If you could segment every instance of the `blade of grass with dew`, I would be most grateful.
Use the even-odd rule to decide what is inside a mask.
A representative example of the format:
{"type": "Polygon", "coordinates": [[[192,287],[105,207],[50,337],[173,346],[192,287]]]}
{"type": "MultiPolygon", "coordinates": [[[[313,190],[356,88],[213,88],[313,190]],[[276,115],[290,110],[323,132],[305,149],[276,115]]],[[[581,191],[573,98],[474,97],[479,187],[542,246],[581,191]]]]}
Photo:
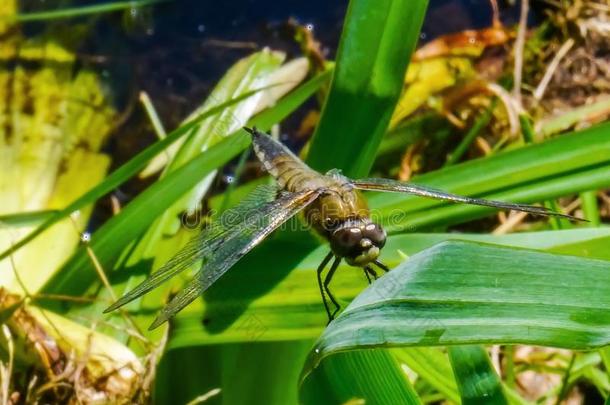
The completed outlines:
{"type": "MultiPolygon", "coordinates": [[[[216,175],[216,171],[212,171],[200,180],[192,191],[171,204],[152,225],[129,253],[125,261],[118,266],[128,268],[138,266],[143,262],[152,263],[152,268],[158,267],[171,258],[186,241],[183,234],[173,239],[183,225],[181,216],[182,212],[198,212],[201,199],[208,191],[216,175]]],[[[204,122],[188,136],[175,152],[169,151],[171,158],[164,171],[161,178],[175,170],[195,156],[206,153],[207,149],[232,132],[240,130],[243,124],[249,120],[257,109],[265,93],[260,93],[256,97],[226,109],[213,119],[204,122]]],[[[250,89],[273,84],[279,85],[278,80],[286,80],[273,75],[280,70],[284,55],[264,50],[240,60],[230,68],[216,86],[203,105],[194,114],[210,105],[218,104],[226,98],[234,96],[250,89]]],[[[170,282],[153,291],[142,300],[142,305],[151,302],[157,304],[166,300],[168,292],[174,284],[170,282]]],[[[142,273],[128,279],[124,285],[115,285],[121,290],[129,289],[143,280],[142,273]]],[[[264,105],[276,102],[272,97],[282,95],[285,91],[281,93],[266,94],[264,105]]],[[[141,322],[150,322],[150,314],[141,316],[141,322]]],[[[155,164],[153,160],[147,169],[154,170],[155,164]]]]}
{"type": "Polygon", "coordinates": [[[487,353],[481,346],[450,346],[448,349],[449,356],[453,370],[461,396],[461,404],[466,405],[480,404],[482,403],[489,404],[508,405],[508,401],[503,392],[502,385],[499,377],[493,369],[487,353]]]}
{"type": "Polygon", "coordinates": [[[317,170],[324,171],[339,167],[349,176],[362,176],[367,174],[371,167],[381,139],[385,133],[400,93],[411,54],[419,38],[419,33],[427,6],[427,0],[400,0],[396,1],[382,0],[352,0],[349,5],[339,46],[337,60],[329,94],[322,111],[319,123],[313,137],[307,162],[317,170]]]}
{"type": "Polygon", "coordinates": [[[246,93],[210,109],[204,112],[196,118],[173,131],[165,138],[155,143],[139,153],[133,158],[113,172],[102,181],[97,184],[90,190],[69,204],[64,208],[59,210],[34,230],[18,241],[13,244],[10,248],[0,253],[0,261],[27,244],[38,236],[47,229],[59,221],[73,213],[93,203],[103,196],[111,192],[139,172],[148,162],[152,158],[158,154],[163,152],[167,147],[194,128],[203,120],[220,112],[227,107],[246,99],[254,95],[262,89],[259,89],[246,93]]]}
{"type": "Polygon", "coordinates": [[[318,368],[306,379],[301,381],[300,392],[300,402],[304,404],[339,404],[358,401],[369,404],[421,404],[416,392],[394,358],[385,350],[371,350],[354,353],[338,354],[318,368]]]}
{"type": "Polygon", "coordinates": [[[95,15],[123,10],[149,6],[159,3],[166,2],[171,0],[133,0],[125,1],[115,2],[70,8],[59,9],[59,10],[25,13],[8,16],[0,17],[0,19],[4,19],[9,21],[22,23],[27,22],[55,20],[95,15]]]}
{"type": "MultiPolygon", "coordinates": [[[[170,205],[190,190],[200,179],[204,175],[221,166],[249,145],[250,139],[243,130],[239,133],[225,140],[210,148],[206,153],[199,156],[166,176],[152,185],[133,200],[121,210],[120,214],[113,217],[105,223],[92,235],[90,246],[105,271],[111,270],[113,263],[128,244],[144,232],[157,217],[170,205]]],[[[56,276],[48,282],[43,290],[46,294],[83,293],[95,281],[96,276],[89,258],[82,246],[56,276]]],[[[101,302],[98,309],[101,313],[101,307],[106,304],[101,302]]]]}
{"type": "MultiPolygon", "coordinates": [[[[300,240],[284,241],[280,238],[275,238],[260,246],[249,254],[204,295],[204,300],[198,301],[182,311],[174,320],[172,339],[169,343],[170,348],[207,344],[248,341],[248,333],[238,326],[251,319],[256,319],[267,329],[260,341],[305,339],[318,337],[327,321],[316,281],[316,268],[328,252],[328,247],[322,246],[307,254],[308,245],[301,248],[300,240]],[[270,256],[274,258],[274,266],[268,266],[270,256]],[[266,268],[265,272],[252,271],[259,268],[266,268]]],[[[444,241],[470,240],[524,248],[533,248],[561,253],[569,250],[572,254],[585,255],[610,260],[610,253],[606,247],[610,241],[610,228],[585,228],[573,230],[524,233],[505,235],[439,234],[414,234],[396,235],[389,238],[380,259],[391,268],[404,261],[403,254],[412,255],[444,241]]],[[[361,271],[342,264],[338,269],[332,284],[333,291],[344,307],[368,285],[361,271]]],[[[149,310],[154,311],[160,309],[160,305],[149,310]]]]}

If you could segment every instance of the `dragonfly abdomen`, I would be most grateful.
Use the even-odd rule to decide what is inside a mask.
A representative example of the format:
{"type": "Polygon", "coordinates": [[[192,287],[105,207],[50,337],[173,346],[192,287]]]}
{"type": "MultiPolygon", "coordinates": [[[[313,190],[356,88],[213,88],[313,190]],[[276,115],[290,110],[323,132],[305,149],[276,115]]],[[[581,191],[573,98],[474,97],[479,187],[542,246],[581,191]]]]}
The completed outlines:
{"type": "Polygon", "coordinates": [[[317,178],[321,177],[320,174],[312,170],[290,151],[289,149],[279,142],[255,129],[249,130],[252,135],[253,144],[253,148],[257,157],[263,165],[266,171],[274,177],[282,188],[292,192],[302,191],[306,188],[311,188],[312,182],[315,185],[317,178]]]}

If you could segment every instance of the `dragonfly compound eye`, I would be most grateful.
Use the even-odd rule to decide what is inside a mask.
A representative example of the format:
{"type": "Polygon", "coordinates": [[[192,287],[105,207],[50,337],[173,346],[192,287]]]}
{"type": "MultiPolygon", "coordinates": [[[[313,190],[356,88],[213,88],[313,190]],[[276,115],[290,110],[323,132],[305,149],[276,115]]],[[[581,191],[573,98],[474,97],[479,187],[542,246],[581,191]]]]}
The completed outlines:
{"type": "Polygon", "coordinates": [[[385,245],[386,239],[386,233],[384,229],[378,224],[370,223],[365,226],[363,230],[363,237],[369,239],[377,247],[381,248],[385,245]]]}
{"type": "Polygon", "coordinates": [[[337,254],[341,256],[346,256],[351,254],[354,250],[358,248],[363,237],[360,229],[356,227],[345,227],[337,230],[332,234],[331,241],[331,247],[333,251],[337,254]]]}

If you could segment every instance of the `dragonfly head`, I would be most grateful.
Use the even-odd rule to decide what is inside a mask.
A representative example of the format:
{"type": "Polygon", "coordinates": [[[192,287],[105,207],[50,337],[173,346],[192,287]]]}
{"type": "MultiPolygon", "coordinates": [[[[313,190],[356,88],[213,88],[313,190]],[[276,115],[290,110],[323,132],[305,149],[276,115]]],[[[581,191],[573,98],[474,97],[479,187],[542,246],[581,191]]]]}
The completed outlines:
{"type": "Polygon", "coordinates": [[[344,258],[349,265],[362,267],[376,260],[380,253],[381,248],[385,245],[386,237],[386,233],[380,225],[365,220],[345,221],[332,232],[329,239],[332,251],[336,255],[344,258]]]}

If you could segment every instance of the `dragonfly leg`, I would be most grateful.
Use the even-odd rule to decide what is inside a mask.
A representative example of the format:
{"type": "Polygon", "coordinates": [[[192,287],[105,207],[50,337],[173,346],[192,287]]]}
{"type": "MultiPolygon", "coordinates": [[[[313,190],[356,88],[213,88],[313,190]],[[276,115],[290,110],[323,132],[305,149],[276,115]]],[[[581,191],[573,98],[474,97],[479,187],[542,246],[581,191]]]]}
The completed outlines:
{"type": "Polygon", "coordinates": [[[376,281],[378,277],[378,276],[376,272],[369,266],[365,266],[367,267],[364,267],[365,273],[367,273],[371,275],[376,281]]]}
{"type": "Polygon", "coordinates": [[[339,263],[340,265],[341,258],[337,256],[325,278],[324,283],[324,288],[330,299],[335,306],[335,310],[333,312],[329,317],[329,324],[334,318],[334,317],[341,308],[339,304],[330,291],[329,286],[333,276],[338,267],[339,263]]]}
{"type": "Polygon", "coordinates": [[[370,277],[369,273],[366,268],[363,268],[364,275],[366,276],[369,286],[372,282],[372,281],[370,277]]]}
{"type": "Polygon", "coordinates": [[[325,308],[329,319],[331,318],[330,312],[324,291],[322,280],[321,276],[324,269],[329,262],[332,258],[334,256],[332,252],[329,252],[327,256],[323,260],[319,266],[317,270],[317,279],[320,291],[323,302],[325,308]]]}
{"type": "Polygon", "coordinates": [[[385,271],[383,272],[388,272],[390,271],[389,267],[388,267],[379,261],[379,260],[375,260],[373,263],[383,270],[385,271]]]}

